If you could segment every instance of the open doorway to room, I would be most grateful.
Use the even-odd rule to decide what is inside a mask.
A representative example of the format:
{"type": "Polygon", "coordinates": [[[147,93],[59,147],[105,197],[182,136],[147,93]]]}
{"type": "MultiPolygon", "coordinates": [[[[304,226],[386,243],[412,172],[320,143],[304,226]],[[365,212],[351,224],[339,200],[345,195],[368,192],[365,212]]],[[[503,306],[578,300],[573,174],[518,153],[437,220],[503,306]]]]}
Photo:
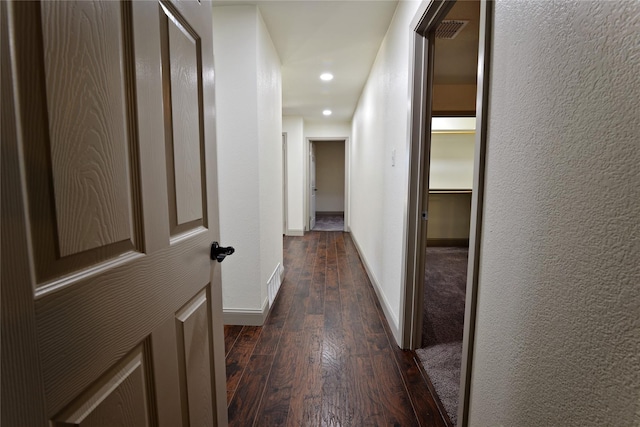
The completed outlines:
{"type": "Polygon", "coordinates": [[[416,352],[452,425],[457,425],[466,293],[474,161],[476,92],[480,5],[480,1],[456,1],[435,31],[434,49],[431,136],[429,150],[428,176],[427,209],[428,214],[423,291],[422,296],[422,339],[416,352]]]}
{"type": "MultiPolygon", "coordinates": [[[[475,138],[475,117],[434,117],[432,121],[429,173],[428,212],[427,234],[422,302],[422,337],[420,347],[416,352],[452,424],[456,426],[458,405],[465,309],[473,176],[473,166],[475,138]]],[[[438,45],[436,40],[436,57],[438,45]]]]}
{"type": "Polygon", "coordinates": [[[309,228],[313,231],[345,231],[345,140],[311,140],[310,144],[309,191],[309,213],[310,221],[309,228]]]}
{"type": "Polygon", "coordinates": [[[490,3],[485,1],[444,1],[432,1],[416,26],[416,59],[414,79],[410,184],[403,342],[404,347],[415,349],[443,415],[450,425],[466,425],[469,401],[468,383],[471,373],[477,288],[477,273],[483,193],[484,149],[486,122],[486,74],[488,70],[490,3]]]}

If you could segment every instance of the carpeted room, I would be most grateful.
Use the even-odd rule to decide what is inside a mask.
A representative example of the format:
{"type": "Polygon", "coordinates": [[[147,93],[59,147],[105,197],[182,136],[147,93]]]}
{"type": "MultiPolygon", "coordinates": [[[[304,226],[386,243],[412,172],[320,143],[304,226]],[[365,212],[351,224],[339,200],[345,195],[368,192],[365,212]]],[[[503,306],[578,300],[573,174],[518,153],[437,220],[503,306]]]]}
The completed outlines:
{"type": "Polygon", "coordinates": [[[433,120],[428,208],[429,215],[425,261],[424,288],[422,298],[422,345],[416,352],[439,400],[452,425],[456,426],[458,408],[467,276],[469,232],[470,227],[474,145],[475,141],[475,118],[437,118],[433,120]]]}

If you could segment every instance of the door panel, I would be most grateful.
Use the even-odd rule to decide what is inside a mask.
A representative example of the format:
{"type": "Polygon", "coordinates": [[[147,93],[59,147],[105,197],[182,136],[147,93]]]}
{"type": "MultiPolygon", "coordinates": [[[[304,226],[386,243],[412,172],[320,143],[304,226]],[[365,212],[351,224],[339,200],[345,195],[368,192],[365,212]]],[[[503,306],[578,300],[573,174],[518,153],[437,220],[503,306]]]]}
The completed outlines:
{"type": "MultiPolygon", "coordinates": [[[[3,147],[2,169],[11,166],[2,195],[2,230],[18,227],[2,244],[3,329],[25,330],[25,334],[3,335],[2,361],[8,348],[22,348],[40,362],[20,367],[38,372],[38,384],[30,383],[24,393],[43,398],[47,420],[56,426],[226,425],[226,399],[219,267],[209,260],[209,244],[218,237],[211,13],[211,2],[83,2],[15,2],[3,7],[3,26],[7,20],[14,43],[11,54],[13,86],[6,85],[3,62],[3,90],[9,86],[20,114],[3,114],[3,139],[20,153],[17,164],[8,165],[3,147]],[[21,314],[10,326],[5,319],[5,307],[24,302],[21,314]],[[11,216],[5,215],[5,204],[26,200],[11,216]],[[4,132],[5,119],[12,117],[16,124],[15,135],[4,132]],[[27,285],[32,293],[8,294],[4,291],[27,285]],[[27,251],[5,251],[6,245],[27,251]],[[16,266],[5,275],[4,265],[16,266]],[[29,332],[29,324],[35,325],[35,334],[29,332]]],[[[29,425],[19,409],[2,416],[3,425],[29,425]]],[[[18,390],[17,376],[7,376],[2,364],[2,388],[18,390]]],[[[11,398],[2,394],[3,409],[11,398]]]]}
{"type": "Polygon", "coordinates": [[[171,208],[170,215],[172,234],[178,233],[202,224],[205,193],[201,177],[204,173],[201,155],[203,150],[201,90],[200,65],[202,60],[200,41],[195,31],[183,18],[167,7],[163,7],[162,37],[165,98],[171,99],[171,104],[166,106],[165,115],[170,198],[171,208]]]}
{"type": "Polygon", "coordinates": [[[176,317],[177,323],[179,350],[178,349],[180,371],[182,399],[188,409],[185,413],[189,417],[184,424],[194,426],[203,426],[212,425],[213,419],[210,402],[212,397],[209,343],[209,329],[210,319],[207,307],[207,292],[204,291],[180,310],[176,317]]]}
{"type": "Polygon", "coordinates": [[[84,394],[63,413],[56,417],[52,425],[56,427],[79,426],[83,427],[94,426],[116,426],[123,425],[150,426],[148,392],[147,386],[148,380],[144,349],[140,345],[133,353],[127,357],[100,382],[98,386],[84,394]]]}
{"type": "Polygon", "coordinates": [[[131,110],[127,108],[127,98],[132,92],[132,86],[126,82],[132,45],[130,34],[130,5],[113,2],[63,2],[59,4],[44,1],[41,7],[45,78],[53,190],[56,209],[57,247],[60,258],[133,238],[132,231],[129,168],[129,150],[132,140],[127,124],[131,110]]]}
{"type": "Polygon", "coordinates": [[[135,105],[131,102],[134,86],[130,81],[134,72],[131,43],[131,7],[115,3],[102,7],[82,3],[79,7],[71,2],[45,3],[41,6],[37,3],[30,6],[15,7],[25,28],[16,29],[19,51],[15,51],[16,63],[21,65],[18,82],[23,89],[20,95],[21,105],[29,110],[22,117],[29,122],[21,129],[31,230],[38,242],[32,246],[37,288],[59,287],[68,276],[97,266],[116,257],[131,256],[142,250],[138,177],[138,144],[135,135],[135,105]],[[107,25],[111,26],[117,43],[99,42],[87,35],[85,16],[97,16],[104,12],[105,17],[96,23],[98,31],[103,31],[107,25]]]}

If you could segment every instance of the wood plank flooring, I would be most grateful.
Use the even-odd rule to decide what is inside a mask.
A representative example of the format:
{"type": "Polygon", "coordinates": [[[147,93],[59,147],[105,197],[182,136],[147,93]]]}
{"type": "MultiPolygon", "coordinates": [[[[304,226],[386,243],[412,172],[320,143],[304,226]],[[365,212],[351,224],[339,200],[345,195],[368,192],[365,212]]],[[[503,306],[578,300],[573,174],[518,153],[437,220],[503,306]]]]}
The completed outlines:
{"type": "Polygon", "coordinates": [[[284,244],[285,279],[264,327],[225,326],[225,335],[229,426],[446,426],[418,366],[413,352],[400,350],[395,343],[371,285],[349,234],[340,232],[311,232],[302,237],[285,237],[284,244]]]}

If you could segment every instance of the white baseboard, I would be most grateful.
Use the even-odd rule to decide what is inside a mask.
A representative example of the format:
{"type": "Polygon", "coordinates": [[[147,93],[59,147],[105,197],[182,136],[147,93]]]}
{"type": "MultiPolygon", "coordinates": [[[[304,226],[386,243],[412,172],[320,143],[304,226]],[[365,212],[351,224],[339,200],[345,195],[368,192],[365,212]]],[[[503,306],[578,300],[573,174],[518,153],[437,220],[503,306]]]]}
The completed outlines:
{"type": "Polygon", "coordinates": [[[365,268],[365,270],[373,286],[374,290],[382,308],[390,328],[398,346],[401,346],[401,336],[398,321],[393,314],[389,303],[381,289],[379,284],[372,273],[371,269],[354,235],[351,234],[352,239],[365,268]]]}
{"type": "Polygon", "coordinates": [[[267,317],[269,310],[269,302],[267,297],[264,301],[262,309],[223,309],[223,321],[225,325],[236,325],[259,326],[263,325],[267,317]]]}
{"type": "Polygon", "coordinates": [[[262,326],[266,320],[267,316],[280,288],[284,278],[284,266],[279,262],[267,283],[267,298],[265,299],[261,310],[251,309],[223,309],[223,321],[225,325],[235,325],[262,326]]]}
{"type": "Polygon", "coordinates": [[[304,236],[304,230],[287,229],[285,235],[290,236],[304,236]]]}

